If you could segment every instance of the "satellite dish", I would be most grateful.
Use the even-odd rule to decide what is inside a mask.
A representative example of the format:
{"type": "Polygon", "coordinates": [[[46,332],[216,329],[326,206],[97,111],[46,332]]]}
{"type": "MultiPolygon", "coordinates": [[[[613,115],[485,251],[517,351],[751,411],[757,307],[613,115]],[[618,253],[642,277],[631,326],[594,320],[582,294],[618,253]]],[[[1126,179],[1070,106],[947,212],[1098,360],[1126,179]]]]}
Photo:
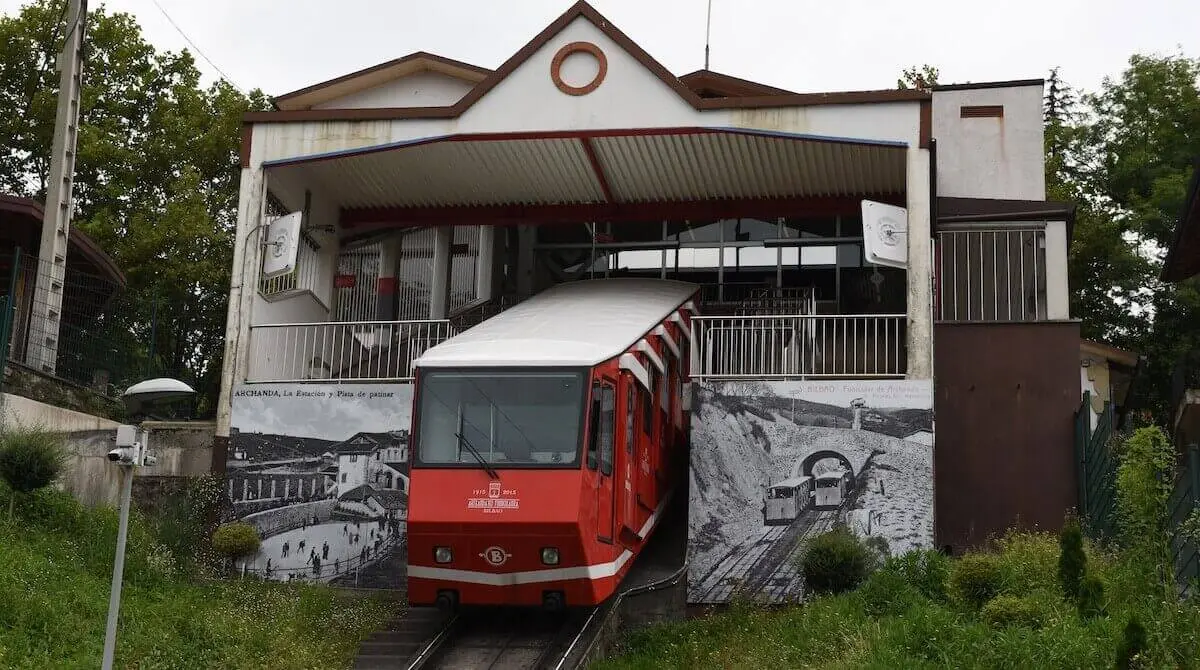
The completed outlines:
{"type": "Polygon", "coordinates": [[[263,278],[268,279],[288,274],[294,271],[298,252],[300,227],[302,220],[302,212],[297,211],[274,219],[268,226],[266,238],[264,242],[263,278]]]}
{"type": "Polygon", "coordinates": [[[904,208],[871,201],[862,200],[862,211],[865,261],[872,264],[899,268],[903,269],[907,268],[908,252],[908,233],[907,210],[904,208]]]}

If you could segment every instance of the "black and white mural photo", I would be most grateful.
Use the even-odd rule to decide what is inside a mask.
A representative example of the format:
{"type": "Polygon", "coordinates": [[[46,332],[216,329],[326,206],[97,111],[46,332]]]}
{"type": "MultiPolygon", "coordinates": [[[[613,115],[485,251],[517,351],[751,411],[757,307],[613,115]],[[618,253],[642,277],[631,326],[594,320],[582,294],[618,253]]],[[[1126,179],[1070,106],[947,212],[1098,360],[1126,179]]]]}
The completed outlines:
{"type": "Polygon", "coordinates": [[[696,383],[692,417],[688,601],[692,603],[724,603],[738,595],[764,602],[784,602],[802,597],[804,590],[799,560],[807,540],[842,522],[862,537],[883,537],[893,555],[933,545],[933,389],[929,380],[807,382],[736,381],[696,383]]]}
{"type": "Polygon", "coordinates": [[[363,588],[401,588],[405,582],[405,546],[408,490],[408,444],[413,388],[407,384],[252,384],[235,387],[232,396],[231,440],[227,462],[227,488],[237,519],[255,526],[263,540],[259,554],[245,561],[244,570],[270,579],[316,581],[363,588]]]}

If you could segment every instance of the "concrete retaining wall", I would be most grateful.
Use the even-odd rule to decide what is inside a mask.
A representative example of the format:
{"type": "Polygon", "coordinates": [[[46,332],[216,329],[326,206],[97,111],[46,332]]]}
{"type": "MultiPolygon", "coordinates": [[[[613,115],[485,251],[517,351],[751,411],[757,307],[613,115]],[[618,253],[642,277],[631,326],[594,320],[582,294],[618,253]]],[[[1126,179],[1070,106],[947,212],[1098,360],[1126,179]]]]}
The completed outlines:
{"type": "MultiPolygon", "coordinates": [[[[65,434],[69,456],[66,471],[59,485],[87,505],[117,505],[119,498],[119,472],[106,458],[106,453],[114,447],[113,439],[119,422],[51,405],[21,396],[3,393],[3,422],[5,426],[35,427],[65,434]]],[[[157,458],[156,465],[138,470],[137,475],[146,478],[199,476],[211,472],[213,440],[215,433],[215,422],[150,422],[143,425],[147,431],[149,448],[157,458]]]]}

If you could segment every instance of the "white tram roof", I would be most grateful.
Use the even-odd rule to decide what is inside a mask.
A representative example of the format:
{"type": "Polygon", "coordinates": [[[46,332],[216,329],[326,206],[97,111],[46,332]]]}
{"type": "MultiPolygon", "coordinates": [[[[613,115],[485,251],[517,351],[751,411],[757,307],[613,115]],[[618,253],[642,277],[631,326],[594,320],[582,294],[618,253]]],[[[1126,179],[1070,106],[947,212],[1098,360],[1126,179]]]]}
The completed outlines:
{"type": "Polygon", "coordinates": [[[631,278],[572,281],[557,285],[429,349],[413,363],[418,367],[439,367],[592,366],[622,354],[687,301],[700,287],[696,284],[671,280],[631,278]]]}
{"type": "Polygon", "coordinates": [[[792,477],[770,486],[771,489],[782,488],[793,488],[802,484],[812,478],[804,475],[799,477],[792,477]]]}
{"type": "Polygon", "coordinates": [[[836,478],[840,478],[847,474],[846,470],[842,469],[838,469],[834,470],[831,470],[814,476],[816,479],[820,480],[836,478]]]}

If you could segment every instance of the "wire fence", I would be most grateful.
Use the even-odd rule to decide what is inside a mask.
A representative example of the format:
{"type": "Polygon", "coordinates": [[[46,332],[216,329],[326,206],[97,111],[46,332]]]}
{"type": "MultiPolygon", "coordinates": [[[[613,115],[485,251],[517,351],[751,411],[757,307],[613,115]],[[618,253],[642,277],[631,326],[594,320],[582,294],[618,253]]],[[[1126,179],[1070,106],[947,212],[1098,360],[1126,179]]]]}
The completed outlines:
{"type": "Polygon", "coordinates": [[[133,383],[162,373],[162,366],[156,363],[154,344],[160,306],[155,300],[143,301],[128,290],[115,271],[107,271],[102,265],[73,256],[63,262],[47,261],[18,248],[0,253],[0,348],[4,350],[9,363],[114,397],[133,383]]]}

